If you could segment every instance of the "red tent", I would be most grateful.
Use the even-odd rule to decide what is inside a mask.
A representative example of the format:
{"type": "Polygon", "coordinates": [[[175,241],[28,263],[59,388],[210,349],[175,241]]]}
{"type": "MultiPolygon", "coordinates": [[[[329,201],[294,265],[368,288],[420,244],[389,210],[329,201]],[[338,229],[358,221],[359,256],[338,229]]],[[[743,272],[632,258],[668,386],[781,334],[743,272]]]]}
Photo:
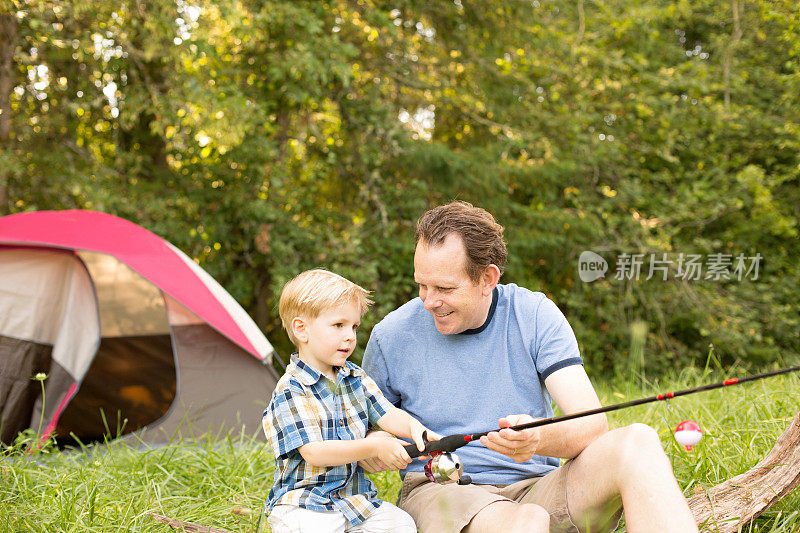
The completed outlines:
{"type": "Polygon", "coordinates": [[[182,434],[245,426],[248,433],[260,433],[261,414],[278,378],[271,366],[272,347],[248,315],[223,288],[185,254],[156,235],[124,219],[98,212],[76,210],[32,212],[0,217],[0,438],[9,443],[20,430],[42,426],[58,436],[91,440],[136,431],[146,441],[165,441],[177,432],[182,434]],[[31,379],[40,373],[46,373],[44,401],[39,382],[31,379]]]}

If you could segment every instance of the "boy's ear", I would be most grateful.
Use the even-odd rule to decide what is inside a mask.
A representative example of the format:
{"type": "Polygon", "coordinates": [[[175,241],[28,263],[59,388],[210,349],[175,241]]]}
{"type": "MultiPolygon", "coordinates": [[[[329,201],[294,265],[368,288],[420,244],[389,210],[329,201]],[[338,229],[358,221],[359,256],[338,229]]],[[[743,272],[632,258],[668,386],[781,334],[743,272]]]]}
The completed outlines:
{"type": "Polygon", "coordinates": [[[303,343],[308,342],[308,338],[307,325],[304,319],[298,316],[293,318],[290,325],[291,325],[292,332],[295,337],[298,341],[303,343]]]}

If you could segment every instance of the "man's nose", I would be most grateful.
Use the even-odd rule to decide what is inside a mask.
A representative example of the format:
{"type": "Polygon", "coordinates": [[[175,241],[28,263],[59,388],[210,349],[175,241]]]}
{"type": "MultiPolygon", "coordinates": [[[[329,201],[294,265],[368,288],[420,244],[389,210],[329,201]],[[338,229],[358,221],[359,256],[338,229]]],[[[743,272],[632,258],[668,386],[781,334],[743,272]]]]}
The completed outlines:
{"type": "Polygon", "coordinates": [[[437,308],[441,305],[441,301],[439,297],[434,293],[430,291],[427,291],[423,299],[423,305],[426,310],[432,310],[437,308]]]}

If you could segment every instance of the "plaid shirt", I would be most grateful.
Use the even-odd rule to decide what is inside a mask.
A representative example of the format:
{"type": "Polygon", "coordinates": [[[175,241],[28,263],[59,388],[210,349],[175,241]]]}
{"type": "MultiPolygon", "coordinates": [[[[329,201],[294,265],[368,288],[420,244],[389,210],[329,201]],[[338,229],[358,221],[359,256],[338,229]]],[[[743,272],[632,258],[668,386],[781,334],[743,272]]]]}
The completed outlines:
{"type": "Polygon", "coordinates": [[[377,497],[377,489],[356,462],[332,467],[320,467],[307,464],[297,449],[307,443],[328,440],[353,440],[365,437],[368,427],[374,424],[394,406],[384,397],[375,383],[361,368],[350,362],[338,370],[335,384],[315,369],[294,356],[283,377],[279,380],[262,420],[264,431],[274,452],[276,465],[273,486],[268,495],[266,505],[270,511],[277,504],[288,504],[315,511],[340,511],[352,525],[361,524],[382,502],[377,497]]]}

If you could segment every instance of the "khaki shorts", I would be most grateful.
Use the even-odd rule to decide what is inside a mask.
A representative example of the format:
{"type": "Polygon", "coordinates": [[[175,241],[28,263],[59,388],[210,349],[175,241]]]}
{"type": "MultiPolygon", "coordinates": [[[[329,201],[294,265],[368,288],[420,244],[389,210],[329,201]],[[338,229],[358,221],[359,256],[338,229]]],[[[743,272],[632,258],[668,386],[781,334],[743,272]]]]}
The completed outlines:
{"type": "MultiPolygon", "coordinates": [[[[493,502],[508,500],[520,503],[534,503],[546,509],[550,515],[550,531],[561,533],[580,533],[569,513],[567,498],[567,478],[571,462],[567,462],[561,467],[543,477],[537,477],[520,481],[510,485],[472,485],[460,486],[456,484],[442,485],[430,482],[423,473],[408,473],[404,478],[400,496],[400,507],[411,515],[422,533],[459,532],[484,508],[493,502]]],[[[622,513],[621,506],[610,521],[601,528],[592,531],[615,531],[622,513]]]]}

